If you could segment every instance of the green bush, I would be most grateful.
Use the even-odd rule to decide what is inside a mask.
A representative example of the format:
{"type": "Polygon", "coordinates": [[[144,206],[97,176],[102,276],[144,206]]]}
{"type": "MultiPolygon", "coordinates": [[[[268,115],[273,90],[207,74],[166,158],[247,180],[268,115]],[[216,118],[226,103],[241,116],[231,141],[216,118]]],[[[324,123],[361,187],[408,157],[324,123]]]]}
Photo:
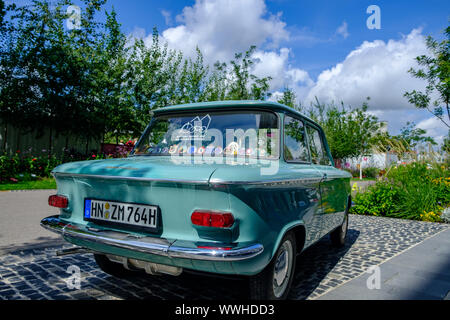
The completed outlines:
{"type": "Polygon", "coordinates": [[[367,191],[363,193],[359,191],[354,198],[354,203],[351,209],[351,213],[360,214],[366,214],[378,216],[395,216],[398,212],[397,207],[394,205],[399,202],[400,196],[399,191],[386,181],[381,181],[369,187],[367,191]]]}
{"type": "Polygon", "coordinates": [[[363,177],[368,178],[377,178],[379,174],[379,169],[375,167],[366,167],[368,168],[363,168],[362,173],[363,177]]]}
{"type": "Polygon", "coordinates": [[[384,179],[369,187],[366,192],[356,194],[351,212],[357,214],[365,214],[426,221],[440,221],[440,216],[445,207],[450,206],[450,183],[449,170],[448,166],[441,164],[429,164],[416,162],[410,164],[393,167],[388,170],[384,179]]]}

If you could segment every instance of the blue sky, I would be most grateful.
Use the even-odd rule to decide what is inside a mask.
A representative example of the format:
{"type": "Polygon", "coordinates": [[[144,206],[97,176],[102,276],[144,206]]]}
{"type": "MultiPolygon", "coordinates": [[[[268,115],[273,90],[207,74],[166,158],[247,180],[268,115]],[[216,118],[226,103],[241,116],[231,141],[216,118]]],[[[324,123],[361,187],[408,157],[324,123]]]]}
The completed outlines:
{"type": "Polygon", "coordinates": [[[259,76],[272,75],[272,89],[275,94],[286,86],[294,88],[300,101],[306,106],[316,97],[325,102],[344,102],[352,106],[359,106],[367,96],[371,97],[370,110],[381,119],[388,122],[389,131],[395,134],[409,121],[413,121],[441,142],[448,129],[426,111],[420,111],[409,105],[403,95],[406,90],[423,89],[424,83],[410,77],[406,71],[414,65],[414,56],[427,53],[424,41],[427,34],[442,40],[442,31],[448,24],[450,16],[450,1],[439,0],[423,1],[375,1],[345,0],[341,1],[243,0],[146,1],[134,0],[128,1],[110,0],[109,5],[115,8],[126,33],[149,35],[154,25],[173,48],[183,50],[188,56],[198,44],[206,56],[206,61],[225,60],[231,58],[236,51],[242,51],[254,44],[258,46],[256,57],[261,60],[255,71],[259,76]],[[370,15],[366,11],[371,4],[380,7],[381,29],[368,29],[366,22],[370,15]]]}
{"type": "Polygon", "coordinates": [[[418,1],[375,1],[353,0],[330,1],[266,0],[193,0],[189,1],[171,0],[160,1],[150,0],[108,0],[107,8],[114,6],[125,33],[143,38],[150,45],[152,28],[157,27],[162,39],[173,49],[182,50],[186,56],[193,56],[195,48],[198,44],[208,63],[230,60],[236,52],[241,52],[253,45],[259,47],[254,55],[255,63],[254,73],[260,76],[273,76],[271,88],[275,98],[284,87],[293,88],[300,102],[307,107],[317,97],[324,102],[342,102],[353,107],[359,106],[370,96],[370,111],[388,124],[390,133],[396,134],[407,121],[413,121],[440,142],[447,133],[447,128],[426,111],[417,110],[407,102],[403,95],[405,91],[424,88],[425,83],[410,76],[406,70],[415,66],[414,57],[428,53],[424,41],[427,34],[442,40],[442,30],[448,26],[450,17],[450,1],[440,0],[418,1]],[[380,7],[381,29],[368,29],[366,22],[370,15],[366,11],[371,4],[380,7]]]}
{"type": "MultiPolygon", "coordinates": [[[[312,39],[295,39],[284,44],[293,50],[294,56],[291,61],[295,65],[309,72],[313,77],[317,77],[320,72],[333,66],[338,62],[343,60],[349,52],[365,41],[397,39],[403,34],[409,34],[412,29],[422,27],[424,35],[432,35],[436,37],[441,37],[441,30],[445,28],[450,17],[450,2],[443,0],[419,1],[363,1],[359,0],[327,1],[320,0],[312,1],[278,0],[265,1],[268,11],[273,14],[282,13],[281,20],[286,23],[286,27],[294,36],[298,34],[312,39]],[[369,16],[366,12],[367,6],[377,4],[381,10],[381,30],[369,30],[366,26],[366,21],[369,16]],[[346,39],[335,37],[336,29],[346,21],[349,35],[346,39]]],[[[149,34],[155,25],[160,32],[168,28],[180,24],[175,21],[175,17],[182,13],[183,8],[195,5],[195,1],[167,0],[163,1],[141,0],[109,0],[108,5],[114,7],[118,13],[119,19],[125,32],[130,33],[137,27],[144,28],[149,34]],[[170,12],[172,24],[168,25],[162,11],[170,12]]]]}

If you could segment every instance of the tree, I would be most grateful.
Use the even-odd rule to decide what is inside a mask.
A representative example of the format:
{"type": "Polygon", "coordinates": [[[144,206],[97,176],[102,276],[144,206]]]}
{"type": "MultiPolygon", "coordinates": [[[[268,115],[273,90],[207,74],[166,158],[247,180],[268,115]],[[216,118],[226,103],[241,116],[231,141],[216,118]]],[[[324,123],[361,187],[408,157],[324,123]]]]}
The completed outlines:
{"type": "Polygon", "coordinates": [[[229,72],[231,80],[229,84],[229,90],[226,96],[226,100],[265,100],[269,95],[269,83],[272,78],[270,77],[259,78],[255,75],[251,73],[251,67],[253,66],[254,62],[251,57],[256,49],[256,46],[252,46],[244,53],[236,53],[234,59],[230,61],[231,67],[231,72],[229,72]]]}
{"type": "Polygon", "coordinates": [[[446,155],[450,155],[450,130],[449,130],[446,138],[444,138],[444,141],[442,146],[441,149],[444,152],[448,154],[446,155]]]}
{"type": "Polygon", "coordinates": [[[416,58],[417,63],[424,68],[416,70],[412,68],[408,71],[416,78],[427,80],[427,85],[424,92],[414,90],[410,92],[406,92],[404,95],[410,103],[415,105],[418,109],[426,109],[435,116],[450,129],[450,38],[450,25],[444,32],[446,39],[439,43],[430,36],[427,37],[426,42],[427,47],[431,53],[431,56],[421,55],[416,58]],[[437,98],[432,102],[433,95],[437,95],[437,98]]]}
{"type": "Polygon", "coordinates": [[[277,102],[298,110],[299,109],[297,104],[296,101],[296,95],[294,91],[290,88],[287,87],[283,90],[281,98],[278,99],[277,102]]]}
{"type": "Polygon", "coordinates": [[[216,62],[213,67],[213,71],[210,74],[206,83],[203,95],[203,101],[214,101],[225,100],[226,94],[227,96],[228,82],[226,68],[227,67],[226,63],[216,62]]]}
{"type": "Polygon", "coordinates": [[[312,106],[308,114],[312,119],[319,123],[324,130],[330,147],[330,150],[334,159],[359,158],[363,156],[372,154],[375,137],[379,134],[380,124],[375,116],[367,113],[368,105],[366,101],[360,108],[351,109],[346,107],[342,102],[340,108],[333,104],[328,105],[322,104],[316,97],[316,101],[312,106]]]}
{"type": "Polygon", "coordinates": [[[413,150],[418,144],[423,143],[429,143],[433,145],[437,144],[432,137],[425,136],[426,132],[426,130],[420,128],[416,128],[416,126],[414,122],[407,122],[405,126],[401,129],[401,132],[399,138],[403,139],[413,150]]]}
{"type": "Polygon", "coordinates": [[[188,93],[188,97],[187,101],[191,103],[205,100],[204,99],[204,90],[207,79],[209,72],[209,67],[204,65],[203,56],[199,48],[197,46],[196,51],[196,60],[189,59],[187,63],[186,77],[187,79],[186,86],[186,90],[188,93]]]}
{"type": "Polygon", "coordinates": [[[102,60],[99,47],[103,36],[95,19],[95,15],[104,3],[103,0],[86,0],[81,17],[81,29],[67,30],[64,26],[68,16],[65,10],[70,1],[61,0],[54,4],[41,0],[36,0],[30,5],[11,9],[11,18],[7,36],[2,38],[0,67],[4,72],[0,78],[0,114],[3,119],[23,130],[43,132],[46,128],[50,128],[49,153],[52,147],[52,136],[62,133],[79,135],[88,139],[99,136],[103,128],[101,115],[105,106],[97,90],[98,75],[102,60]]]}
{"type": "Polygon", "coordinates": [[[427,145],[429,146],[437,144],[433,138],[426,136],[426,130],[419,128],[417,128],[413,122],[407,122],[405,126],[401,130],[400,135],[391,135],[386,132],[375,137],[374,144],[377,151],[381,153],[393,153],[397,155],[398,159],[405,159],[413,157],[418,154],[418,151],[427,145]]]}
{"type": "Polygon", "coordinates": [[[5,4],[4,0],[0,0],[0,27],[2,27],[4,22],[4,16],[6,15],[5,4]]]}
{"type": "Polygon", "coordinates": [[[8,6],[7,22],[2,19],[6,17],[2,0],[0,0],[0,113],[1,121],[12,125],[24,131],[37,131],[41,134],[50,129],[49,152],[52,148],[52,137],[61,134],[85,138],[87,153],[89,140],[121,139],[125,136],[138,136],[150,121],[153,109],[175,104],[221,100],[266,100],[269,96],[270,77],[258,77],[252,73],[254,61],[252,57],[256,47],[252,46],[244,53],[237,53],[229,63],[218,62],[212,67],[205,64],[202,53],[197,47],[195,58],[184,58],[182,52],[168,49],[167,44],[160,43],[158,31],[155,27],[150,45],[140,39],[127,39],[122,32],[114,10],[105,13],[106,22],[99,22],[96,17],[102,11],[106,0],[84,0],[80,17],[80,28],[68,29],[65,24],[68,18],[67,7],[72,4],[70,0],[59,0],[53,3],[43,0],[33,0],[30,4],[20,7],[13,5],[8,6]]]}
{"type": "Polygon", "coordinates": [[[130,53],[127,66],[130,72],[133,104],[136,109],[136,115],[139,125],[139,129],[143,129],[148,123],[151,117],[151,111],[156,108],[163,107],[176,101],[178,84],[177,82],[178,78],[179,67],[182,61],[182,54],[174,51],[169,51],[166,45],[160,45],[158,30],[154,27],[151,46],[147,46],[142,39],[136,39],[130,53]]]}
{"type": "Polygon", "coordinates": [[[96,65],[94,77],[95,81],[92,82],[93,92],[96,96],[96,100],[101,102],[97,109],[98,113],[98,123],[101,123],[102,137],[102,142],[115,136],[116,144],[123,135],[129,136],[130,132],[141,129],[136,122],[135,110],[131,96],[131,80],[132,76],[128,69],[128,57],[130,49],[127,44],[127,39],[120,29],[121,26],[116,19],[116,13],[113,8],[111,12],[105,12],[106,20],[105,24],[101,26],[103,37],[99,39],[95,48],[96,65]]]}

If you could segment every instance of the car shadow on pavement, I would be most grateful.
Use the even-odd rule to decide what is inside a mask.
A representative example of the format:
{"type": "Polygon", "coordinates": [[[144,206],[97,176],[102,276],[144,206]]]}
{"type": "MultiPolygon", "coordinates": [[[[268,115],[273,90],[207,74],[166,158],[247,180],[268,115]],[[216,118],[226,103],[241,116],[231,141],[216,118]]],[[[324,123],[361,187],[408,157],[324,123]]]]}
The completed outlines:
{"type": "MultiPolygon", "coordinates": [[[[59,249],[73,247],[62,240],[50,238],[43,238],[32,244],[13,245],[7,248],[0,248],[4,251],[0,257],[0,278],[8,279],[8,283],[0,283],[0,299],[47,299],[54,300],[77,299],[83,300],[94,299],[104,300],[115,299],[183,300],[249,300],[248,278],[225,278],[185,272],[178,277],[170,276],[151,276],[139,271],[133,276],[123,279],[117,278],[105,273],[98,268],[92,254],[77,254],[58,257],[55,252],[59,249]],[[71,266],[77,266],[82,274],[79,288],[70,287],[67,282],[73,275],[68,271],[71,266]]],[[[326,277],[331,272],[336,272],[333,268],[348,251],[359,236],[359,231],[349,228],[347,243],[343,248],[333,248],[327,236],[298,257],[296,271],[289,299],[308,299],[323,287],[322,279],[327,279],[327,285],[339,285],[335,282],[335,277],[326,277]]]]}
{"type": "MultiPolygon", "coordinates": [[[[93,279],[91,284],[99,290],[107,293],[105,299],[111,296],[122,299],[162,299],[177,300],[181,299],[194,300],[204,299],[211,300],[249,300],[248,278],[220,277],[185,272],[178,277],[168,276],[150,276],[143,273],[137,273],[136,276],[125,279],[118,279],[107,275],[104,279],[97,277],[93,279]]],[[[316,289],[327,276],[352,246],[360,234],[358,230],[349,229],[345,246],[341,248],[332,247],[328,235],[306,250],[298,257],[296,270],[291,292],[289,299],[296,300],[306,299],[314,292],[321,289],[316,289]]],[[[332,286],[339,285],[339,281],[332,277],[328,285],[332,286]]]]}
{"type": "Polygon", "coordinates": [[[289,299],[298,300],[302,300],[315,297],[320,295],[329,289],[337,286],[347,280],[344,275],[349,271],[345,269],[346,264],[340,264],[340,270],[335,270],[337,264],[351,248],[358,238],[360,234],[360,230],[348,229],[346,242],[344,246],[339,248],[332,246],[328,235],[314,245],[305,250],[297,259],[295,277],[293,282],[289,299]]]}

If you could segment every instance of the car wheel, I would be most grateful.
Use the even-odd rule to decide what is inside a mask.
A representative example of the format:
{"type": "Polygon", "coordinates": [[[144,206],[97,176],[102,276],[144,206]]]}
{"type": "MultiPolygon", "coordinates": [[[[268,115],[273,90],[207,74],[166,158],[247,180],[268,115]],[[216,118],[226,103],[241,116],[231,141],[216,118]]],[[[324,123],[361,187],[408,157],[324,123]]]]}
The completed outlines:
{"type": "Polygon", "coordinates": [[[136,272],[131,270],[126,269],[124,266],[119,263],[109,260],[105,255],[101,254],[94,254],[94,258],[97,264],[102,271],[116,277],[120,278],[124,278],[136,275],[136,272]]]}
{"type": "Polygon", "coordinates": [[[332,245],[337,247],[341,247],[345,244],[348,228],[348,213],[346,213],[344,217],[344,220],[341,226],[340,226],[332,232],[330,234],[330,238],[332,245]]]}
{"type": "Polygon", "coordinates": [[[282,300],[287,299],[293,279],[296,261],[296,243],[294,234],[290,231],[283,239],[279,247],[270,264],[260,273],[250,278],[250,298],[254,300],[282,300]]]}

